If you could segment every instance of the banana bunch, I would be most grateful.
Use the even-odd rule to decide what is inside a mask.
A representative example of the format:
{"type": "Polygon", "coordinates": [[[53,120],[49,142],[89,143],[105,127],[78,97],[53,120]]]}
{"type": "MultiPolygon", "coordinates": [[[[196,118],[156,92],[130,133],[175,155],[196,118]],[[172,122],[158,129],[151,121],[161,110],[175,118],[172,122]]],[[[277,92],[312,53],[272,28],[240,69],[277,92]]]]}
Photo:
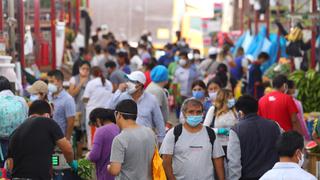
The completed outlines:
{"type": "Polygon", "coordinates": [[[303,36],[302,29],[301,29],[298,27],[294,27],[286,37],[287,40],[293,42],[297,41],[302,40],[303,36]]]}

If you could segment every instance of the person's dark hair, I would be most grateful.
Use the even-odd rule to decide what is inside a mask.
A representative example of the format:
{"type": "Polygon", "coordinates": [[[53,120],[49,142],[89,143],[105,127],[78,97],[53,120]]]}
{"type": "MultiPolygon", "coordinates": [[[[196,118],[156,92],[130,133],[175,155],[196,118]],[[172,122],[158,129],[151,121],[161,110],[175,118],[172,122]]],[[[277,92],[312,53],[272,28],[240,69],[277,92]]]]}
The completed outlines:
{"type": "Polygon", "coordinates": [[[207,88],[212,84],[217,84],[221,89],[222,87],[222,83],[220,79],[215,77],[210,80],[209,81],[207,84],[207,88]]]}
{"type": "Polygon", "coordinates": [[[95,45],[95,47],[94,48],[96,53],[99,54],[101,53],[102,49],[100,45],[95,45]]]}
{"type": "Polygon", "coordinates": [[[64,81],[64,77],[63,73],[59,70],[53,70],[49,72],[48,75],[48,76],[53,77],[54,77],[58,80],[62,81],[63,82],[64,81]]]}
{"type": "Polygon", "coordinates": [[[198,49],[193,49],[193,54],[197,54],[196,53],[200,54],[200,50],[198,49]]]}
{"type": "Polygon", "coordinates": [[[246,115],[253,113],[257,113],[258,111],[258,101],[253,97],[249,95],[242,95],[237,101],[235,105],[235,107],[237,111],[241,111],[246,115]]]}
{"type": "Polygon", "coordinates": [[[82,60],[79,62],[79,68],[80,68],[84,65],[88,65],[90,69],[91,67],[91,65],[88,61],[82,60]]]}
{"type": "Polygon", "coordinates": [[[197,80],[193,82],[191,88],[192,89],[196,86],[200,86],[202,88],[206,91],[206,87],[205,83],[201,80],[197,80]]]}
{"type": "Polygon", "coordinates": [[[188,59],[188,52],[183,51],[182,50],[179,54],[180,57],[184,57],[188,59]]]}
{"type": "Polygon", "coordinates": [[[121,51],[117,53],[117,56],[121,58],[124,58],[125,62],[125,64],[128,64],[126,65],[130,64],[130,60],[128,56],[128,53],[124,51],[121,51]]]}
{"type": "Polygon", "coordinates": [[[227,75],[228,69],[226,65],[222,63],[220,64],[219,64],[217,68],[217,72],[215,78],[219,79],[221,83],[223,89],[224,88],[227,86],[228,82],[229,79],[227,75]]]}
{"type": "Polygon", "coordinates": [[[269,59],[269,55],[267,54],[268,53],[262,52],[258,55],[258,59],[263,59],[268,60],[269,59]]]}
{"type": "Polygon", "coordinates": [[[99,67],[96,66],[92,68],[91,71],[92,75],[95,77],[100,77],[103,87],[104,86],[106,81],[102,71],[99,67]]]}
{"type": "Polygon", "coordinates": [[[295,131],[289,131],[281,134],[278,139],[276,144],[276,148],[280,157],[293,157],[297,149],[302,150],[304,146],[304,140],[302,135],[295,131]]]}
{"type": "Polygon", "coordinates": [[[244,50],[243,47],[239,47],[237,51],[237,56],[242,56],[244,54],[244,50]]]}
{"type": "Polygon", "coordinates": [[[164,49],[168,50],[172,50],[173,49],[173,45],[171,43],[167,43],[164,47],[164,49]]]}
{"type": "Polygon", "coordinates": [[[34,101],[31,105],[29,109],[28,115],[30,115],[28,116],[36,114],[40,115],[44,115],[43,114],[47,113],[51,115],[51,108],[48,102],[43,100],[38,100],[34,101]]]}
{"type": "Polygon", "coordinates": [[[0,76],[0,92],[4,90],[11,90],[12,91],[10,83],[8,79],[4,76],[0,76]]]}
{"type": "Polygon", "coordinates": [[[204,108],[203,105],[201,101],[194,98],[188,98],[190,99],[186,99],[183,103],[181,109],[183,113],[186,113],[187,109],[189,106],[189,105],[196,106],[200,106],[203,112],[204,108]]]}
{"type": "Polygon", "coordinates": [[[114,110],[102,108],[94,108],[96,109],[92,110],[89,116],[90,122],[89,120],[89,124],[96,124],[98,118],[103,122],[112,121],[110,122],[116,123],[116,121],[114,115],[114,110]]]}
{"type": "Polygon", "coordinates": [[[134,122],[137,118],[137,112],[138,114],[137,106],[136,102],[130,99],[125,99],[127,100],[120,101],[116,106],[115,110],[118,114],[119,112],[125,120],[134,120],[134,122]]]}
{"type": "Polygon", "coordinates": [[[156,58],[152,57],[150,60],[146,59],[144,60],[143,64],[146,68],[146,69],[151,71],[157,64],[157,62],[156,58]]]}
{"type": "Polygon", "coordinates": [[[275,77],[272,82],[273,87],[277,89],[280,89],[283,85],[284,84],[288,83],[288,79],[287,76],[283,75],[279,75],[275,77]]]}
{"type": "Polygon", "coordinates": [[[296,86],[295,85],[294,81],[290,80],[287,81],[288,87],[288,89],[292,89],[296,86]]]}
{"type": "Polygon", "coordinates": [[[108,68],[115,68],[116,67],[116,63],[113,61],[108,61],[105,63],[105,67],[108,68]]]}
{"type": "Polygon", "coordinates": [[[130,58],[131,58],[136,55],[138,54],[137,49],[138,48],[131,47],[129,48],[130,54],[130,58]]]}

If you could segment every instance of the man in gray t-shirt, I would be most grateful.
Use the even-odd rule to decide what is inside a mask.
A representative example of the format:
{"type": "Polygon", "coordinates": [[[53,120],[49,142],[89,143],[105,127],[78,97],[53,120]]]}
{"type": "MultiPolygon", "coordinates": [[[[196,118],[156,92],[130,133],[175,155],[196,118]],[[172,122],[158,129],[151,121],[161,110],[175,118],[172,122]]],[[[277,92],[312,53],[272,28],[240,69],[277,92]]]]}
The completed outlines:
{"type": "Polygon", "coordinates": [[[214,180],[214,172],[216,172],[218,179],[224,179],[224,152],[219,142],[215,140],[212,146],[206,127],[201,124],[202,121],[203,107],[201,102],[195,99],[187,99],[182,106],[182,110],[186,120],[182,127],[182,131],[177,141],[175,141],[174,129],[171,129],[167,134],[161,146],[160,152],[163,156],[164,166],[168,179],[185,180],[214,180]]]}
{"type": "Polygon", "coordinates": [[[121,133],[114,138],[111,150],[110,165],[108,166],[108,170],[112,175],[116,176],[115,180],[124,180],[131,179],[144,180],[148,180],[152,179],[151,169],[152,165],[152,160],[155,149],[156,143],[156,139],[155,135],[151,129],[146,127],[137,125],[135,121],[137,116],[137,107],[136,103],[132,100],[122,100],[117,106],[115,110],[116,121],[118,126],[122,129],[121,133]]]}

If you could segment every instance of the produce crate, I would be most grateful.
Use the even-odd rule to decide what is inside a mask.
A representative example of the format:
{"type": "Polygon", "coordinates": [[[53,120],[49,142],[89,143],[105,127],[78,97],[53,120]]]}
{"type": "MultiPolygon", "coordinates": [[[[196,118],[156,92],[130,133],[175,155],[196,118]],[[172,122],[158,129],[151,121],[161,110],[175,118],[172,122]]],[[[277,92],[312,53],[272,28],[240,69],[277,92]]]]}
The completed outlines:
{"type": "Polygon", "coordinates": [[[308,157],[309,161],[308,166],[308,172],[312,174],[318,178],[319,180],[320,178],[320,154],[318,153],[309,153],[308,151],[308,157]]]}

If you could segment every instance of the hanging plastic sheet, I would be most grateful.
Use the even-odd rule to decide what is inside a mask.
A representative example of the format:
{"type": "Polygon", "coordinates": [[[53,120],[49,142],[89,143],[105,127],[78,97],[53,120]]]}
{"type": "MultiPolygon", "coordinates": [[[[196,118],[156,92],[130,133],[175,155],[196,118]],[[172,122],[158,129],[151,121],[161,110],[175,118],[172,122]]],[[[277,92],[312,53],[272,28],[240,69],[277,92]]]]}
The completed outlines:
{"type": "Polygon", "coordinates": [[[262,26],[260,31],[256,37],[254,39],[250,45],[250,46],[247,52],[245,53],[248,54],[252,54],[254,57],[256,59],[261,50],[261,49],[263,45],[264,40],[266,36],[267,31],[266,26],[262,26]]]}
{"type": "Polygon", "coordinates": [[[65,33],[65,22],[57,22],[56,27],[56,59],[57,59],[56,63],[57,69],[60,69],[62,65],[63,53],[64,49],[65,33]]]}
{"type": "Polygon", "coordinates": [[[280,41],[280,57],[283,57],[288,58],[288,56],[286,52],[286,49],[287,41],[284,36],[280,36],[279,43],[280,41]]]}
{"type": "Polygon", "coordinates": [[[266,44],[262,50],[262,52],[265,52],[269,54],[269,61],[268,61],[261,66],[261,70],[263,73],[270,67],[275,63],[277,62],[277,58],[279,47],[280,47],[278,41],[278,35],[276,34],[270,34],[269,38],[270,39],[264,42],[266,44]]]}
{"type": "Polygon", "coordinates": [[[243,33],[238,39],[235,44],[233,48],[231,50],[231,54],[232,52],[233,56],[236,56],[237,51],[239,48],[240,47],[241,47],[246,37],[246,34],[248,33],[243,33]]]}
{"type": "Polygon", "coordinates": [[[252,35],[251,36],[249,31],[247,31],[244,36],[245,36],[244,40],[242,44],[242,46],[244,50],[244,51],[247,55],[248,48],[249,50],[250,45],[252,42],[254,38],[252,35]]]}

